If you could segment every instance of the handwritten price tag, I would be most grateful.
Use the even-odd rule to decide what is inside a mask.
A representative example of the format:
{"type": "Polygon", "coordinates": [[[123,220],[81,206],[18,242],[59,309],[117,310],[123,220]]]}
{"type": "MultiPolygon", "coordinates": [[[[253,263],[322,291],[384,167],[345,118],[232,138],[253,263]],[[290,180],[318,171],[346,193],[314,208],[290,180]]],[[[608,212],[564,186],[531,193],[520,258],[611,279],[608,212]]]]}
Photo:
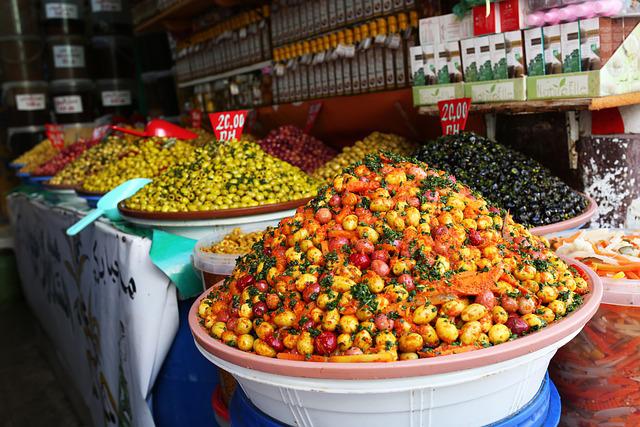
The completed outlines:
{"type": "Polygon", "coordinates": [[[458,99],[443,100],[438,102],[438,105],[442,130],[444,135],[450,135],[459,133],[465,129],[471,102],[471,98],[456,98],[458,99]]]}
{"type": "Polygon", "coordinates": [[[242,135],[248,112],[248,110],[239,110],[234,111],[215,113],[210,113],[209,118],[217,140],[220,141],[227,141],[235,139],[238,140],[242,135]]]}
{"type": "Polygon", "coordinates": [[[190,115],[191,127],[196,128],[201,128],[202,122],[202,116],[203,114],[201,110],[197,109],[193,109],[190,111],[190,115]]]}
{"type": "Polygon", "coordinates": [[[47,138],[55,149],[60,150],[64,147],[64,131],[60,125],[52,124],[45,124],[45,131],[47,138]]]}

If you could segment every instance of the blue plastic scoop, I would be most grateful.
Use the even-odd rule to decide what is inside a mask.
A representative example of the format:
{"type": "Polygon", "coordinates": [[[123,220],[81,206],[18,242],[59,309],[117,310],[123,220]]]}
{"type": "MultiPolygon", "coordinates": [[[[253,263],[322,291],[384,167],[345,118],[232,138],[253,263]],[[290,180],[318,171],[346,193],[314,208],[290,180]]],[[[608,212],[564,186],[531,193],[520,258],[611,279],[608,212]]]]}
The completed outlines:
{"type": "Polygon", "coordinates": [[[111,220],[119,219],[120,217],[117,207],[119,202],[132,196],[153,180],[146,178],[135,178],[125,182],[113,189],[100,198],[97,204],[97,208],[89,213],[72,226],[67,229],[66,234],[69,236],[74,236],[100,217],[104,214],[111,220]]]}

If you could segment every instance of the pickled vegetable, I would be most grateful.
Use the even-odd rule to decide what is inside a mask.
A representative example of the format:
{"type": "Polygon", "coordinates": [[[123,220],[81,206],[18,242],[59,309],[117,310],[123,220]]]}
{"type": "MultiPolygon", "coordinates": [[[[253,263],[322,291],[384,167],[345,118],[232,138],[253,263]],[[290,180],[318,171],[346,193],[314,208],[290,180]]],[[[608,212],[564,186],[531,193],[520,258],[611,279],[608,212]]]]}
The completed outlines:
{"type": "Polygon", "coordinates": [[[267,153],[298,167],[309,174],[324,164],[337,155],[337,152],[320,141],[305,133],[300,129],[294,126],[287,125],[271,131],[265,138],[259,141],[260,145],[267,153]]]}
{"type": "Polygon", "coordinates": [[[235,228],[232,232],[227,235],[219,242],[207,247],[202,247],[200,251],[221,254],[244,254],[250,251],[251,247],[262,238],[264,231],[257,231],[249,233],[243,233],[240,228],[235,228]]]}
{"type": "Polygon", "coordinates": [[[530,234],[525,227],[514,222],[507,212],[488,205],[486,201],[445,173],[391,153],[368,157],[346,169],[305,206],[298,209],[293,217],[283,219],[276,229],[269,229],[248,255],[239,258],[232,276],[201,300],[198,311],[203,325],[216,338],[243,351],[289,360],[343,362],[378,362],[433,357],[470,351],[500,344],[537,331],[579,307],[589,288],[581,272],[567,265],[549,250],[546,240],[530,234]],[[237,337],[246,335],[254,337],[253,346],[237,344],[237,337]],[[555,301],[556,311],[549,308],[555,301]]]}
{"type": "Polygon", "coordinates": [[[510,148],[472,133],[466,133],[457,135],[444,136],[428,143],[418,150],[416,157],[433,167],[443,169],[454,175],[463,183],[482,194],[487,199],[510,212],[516,221],[528,226],[539,226],[558,222],[572,218],[583,212],[587,206],[587,200],[568,186],[537,162],[510,148]]]}
{"type": "Polygon", "coordinates": [[[96,141],[82,139],[66,147],[57,153],[53,158],[39,166],[33,171],[32,175],[37,176],[53,176],[64,168],[68,164],[72,162],[88,149],[94,146],[99,142],[96,141]]]}
{"type": "Polygon", "coordinates": [[[314,171],[313,176],[326,181],[330,181],[346,167],[358,161],[361,161],[368,154],[374,154],[385,150],[405,155],[410,153],[416,148],[413,144],[405,139],[396,135],[376,132],[357,142],[352,146],[344,148],[341,153],[325,164],[314,171]]]}
{"type": "Polygon", "coordinates": [[[47,139],[45,139],[23,154],[14,160],[13,163],[25,165],[18,171],[22,173],[31,173],[37,169],[41,165],[55,157],[58,153],[60,151],[53,147],[52,143],[47,139]]]}
{"type": "Polygon", "coordinates": [[[208,146],[197,150],[190,158],[167,170],[125,202],[127,207],[131,209],[150,212],[182,212],[216,210],[264,205],[285,202],[310,197],[316,194],[318,183],[298,168],[267,154],[255,142],[239,141],[224,142],[218,149],[208,146]]]}

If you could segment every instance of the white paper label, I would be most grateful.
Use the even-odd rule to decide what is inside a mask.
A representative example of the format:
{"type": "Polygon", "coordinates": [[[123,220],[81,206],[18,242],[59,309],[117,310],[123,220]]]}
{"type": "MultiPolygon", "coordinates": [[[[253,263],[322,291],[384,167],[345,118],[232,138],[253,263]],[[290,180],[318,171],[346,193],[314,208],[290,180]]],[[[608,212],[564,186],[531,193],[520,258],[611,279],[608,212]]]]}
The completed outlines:
{"type": "Polygon", "coordinates": [[[124,106],[131,105],[132,99],[131,92],[127,90],[121,90],[119,91],[105,91],[101,92],[102,105],[106,107],[119,106],[124,106]]]}
{"type": "Polygon", "coordinates": [[[45,14],[47,19],[79,19],[79,13],[77,5],[73,4],[63,3],[48,3],[45,7],[45,14]]]}
{"type": "Polygon", "coordinates": [[[31,111],[44,110],[46,105],[46,99],[45,94],[20,94],[15,96],[16,102],[16,106],[18,111],[31,111]]]}
{"type": "Polygon", "coordinates": [[[54,97],[54,106],[56,114],[63,114],[82,113],[83,111],[82,98],[78,95],[71,95],[65,96],[54,97]]]}
{"type": "Polygon", "coordinates": [[[69,45],[60,45],[58,46],[53,46],[54,64],[55,68],[80,68],[85,67],[85,54],[83,46],[69,45]]]}
{"type": "Polygon", "coordinates": [[[93,12],[120,12],[122,9],[122,5],[120,0],[92,0],[91,3],[93,12]]]}

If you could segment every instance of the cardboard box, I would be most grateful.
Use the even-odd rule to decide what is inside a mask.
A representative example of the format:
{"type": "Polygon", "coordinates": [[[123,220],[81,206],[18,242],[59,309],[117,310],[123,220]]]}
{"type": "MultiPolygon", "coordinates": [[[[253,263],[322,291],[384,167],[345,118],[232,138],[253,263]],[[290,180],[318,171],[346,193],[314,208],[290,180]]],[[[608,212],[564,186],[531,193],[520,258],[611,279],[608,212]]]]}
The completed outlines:
{"type": "Polygon", "coordinates": [[[507,67],[508,78],[517,78],[525,76],[525,61],[523,37],[521,30],[513,31],[504,33],[506,49],[507,67]]]}
{"type": "Polygon", "coordinates": [[[506,53],[505,37],[503,33],[489,35],[491,58],[491,62],[493,69],[493,79],[497,80],[500,79],[508,79],[508,73],[506,53]]]}
{"type": "Polygon", "coordinates": [[[541,28],[533,28],[524,31],[525,51],[525,55],[527,62],[527,75],[532,76],[545,75],[544,46],[544,38],[541,28]]]}
{"type": "Polygon", "coordinates": [[[424,68],[426,63],[423,51],[423,46],[414,46],[409,49],[410,70],[413,77],[413,86],[423,86],[427,85],[425,78],[425,73],[424,68]]]}
{"type": "Polygon", "coordinates": [[[495,3],[490,3],[490,12],[488,16],[486,16],[486,7],[485,5],[473,7],[472,11],[473,23],[473,35],[477,36],[497,33],[501,32],[499,10],[495,3]]]}
{"type": "Polygon", "coordinates": [[[493,80],[493,66],[491,60],[491,53],[489,36],[475,37],[475,46],[478,70],[478,81],[484,81],[493,80]]]}
{"type": "Polygon", "coordinates": [[[446,43],[446,47],[448,56],[448,60],[449,82],[454,83],[463,81],[463,78],[461,62],[460,45],[458,41],[452,41],[446,43]]]}
{"type": "Polygon", "coordinates": [[[477,82],[465,83],[465,97],[471,98],[473,103],[499,102],[514,101],[523,101],[527,99],[527,93],[526,88],[527,76],[519,78],[495,80],[484,82],[477,82]]]}
{"type": "Polygon", "coordinates": [[[434,46],[435,59],[436,81],[437,84],[443,84],[450,83],[449,76],[449,71],[448,64],[449,66],[448,51],[445,43],[443,43],[434,46]]]}
{"type": "Polygon", "coordinates": [[[421,19],[419,21],[419,40],[421,45],[424,45],[438,43],[441,41],[441,28],[438,16],[421,19]]]}
{"type": "Polygon", "coordinates": [[[419,106],[436,105],[439,101],[465,97],[465,83],[460,82],[458,83],[442,84],[427,86],[416,86],[412,88],[414,106],[418,107],[419,106]]]}
{"type": "Polygon", "coordinates": [[[441,39],[439,40],[444,42],[457,41],[473,36],[473,19],[470,14],[466,14],[464,18],[460,20],[455,14],[446,14],[438,17],[441,39]]]}
{"type": "Polygon", "coordinates": [[[421,46],[422,50],[423,57],[424,63],[423,68],[423,72],[425,76],[425,85],[431,85],[435,84],[437,80],[436,67],[436,45],[425,45],[421,46]]]}
{"type": "Polygon", "coordinates": [[[503,0],[498,3],[501,31],[508,32],[522,29],[526,27],[525,20],[527,13],[527,4],[526,0],[503,0]]]}
{"type": "Polygon", "coordinates": [[[562,59],[561,36],[561,25],[545,26],[542,30],[544,41],[545,75],[556,74],[562,73],[562,59]]]}
{"type": "Polygon", "coordinates": [[[465,82],[473,82],[478,80],[478,69],[476,53],[475,40],[474,38],[465,39],[460,41],[461,49],[461,60],[463,68],[463,74],[465,82]]]}
{"type": "Polygon", "coordinates": [[[561,24],[561,42],[563,73],[577,72],[581,71],[581,54],[580,31],[578,22],[573,22],[569,23],[561,24]]]}
{"type": "Polygon", "coordinates": [[[580,39],[580,44],[581,70],[584,71],[597,70],[601,68],[602,62],[600,55],[601,51],[600,35],[600,18],[594,18],[590,19],[579,21],[580,39]]]}

